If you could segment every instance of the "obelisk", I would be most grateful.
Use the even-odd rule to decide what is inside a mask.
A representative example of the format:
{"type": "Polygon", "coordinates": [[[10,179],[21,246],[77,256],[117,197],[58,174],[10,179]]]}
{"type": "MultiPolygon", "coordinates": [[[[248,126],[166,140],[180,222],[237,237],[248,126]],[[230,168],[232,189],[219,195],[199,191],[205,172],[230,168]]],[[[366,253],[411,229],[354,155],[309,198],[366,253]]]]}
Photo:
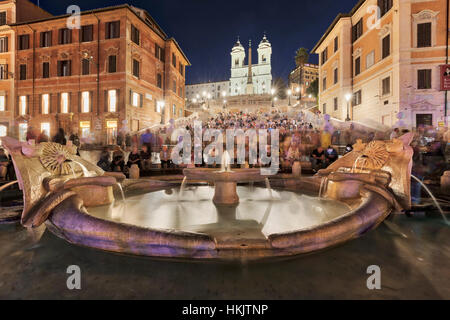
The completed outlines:
{"type": "Polygon", "coordinates": [[[252,66],[252,56],[251,39],[249,42],[248,65],[248,79],[246,89],[246,94],[249,95],[253,95],[254,93],[253,81],[252,66]]]}

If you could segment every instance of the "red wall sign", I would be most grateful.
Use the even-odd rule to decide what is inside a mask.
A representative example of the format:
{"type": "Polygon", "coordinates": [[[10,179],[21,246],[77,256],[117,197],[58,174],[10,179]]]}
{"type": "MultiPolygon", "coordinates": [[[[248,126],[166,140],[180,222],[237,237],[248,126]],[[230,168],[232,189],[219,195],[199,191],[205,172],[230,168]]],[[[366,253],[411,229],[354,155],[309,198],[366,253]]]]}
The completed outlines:
{"type": "Polygon", "coordinates": [[[440,68],[440,75],[441,87],[441,91],[450,91],[450,65],[441,65],[440,68]]]}

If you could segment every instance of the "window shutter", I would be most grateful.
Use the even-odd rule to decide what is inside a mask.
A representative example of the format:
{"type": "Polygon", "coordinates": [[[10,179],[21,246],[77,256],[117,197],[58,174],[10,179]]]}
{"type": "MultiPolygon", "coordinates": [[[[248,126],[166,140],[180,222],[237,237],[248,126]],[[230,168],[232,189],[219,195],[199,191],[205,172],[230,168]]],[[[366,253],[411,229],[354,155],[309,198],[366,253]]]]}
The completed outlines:
{"type": "Polygon", "coordinates": [[[78,92],[78,113],[81,113],[81,99],[82,95],[81,97],[81,92],[78,92]]]}
{"type": "Polygon", "coordinates": [[[15,103],[16,109],[15,107],[16,111],[15,109],[16,116],[19,116],[20,114],[19,110],[20,111],[19,107],[20,109],[19,105],[20,101],[20,97],[21,96],[17,95],[16,104],[15,103]]]}
{"type": "MultiPolygon", "coordinates": [[[[93,91],[90,91],[89,94],[90,105],[89,112],[93,112],[93,91]]],[[[99,107],[98,105],[97,108],[99,107]]]]}
{"type": "Polygon", "coordinates": [[[43,114],[42,105],[42,94],[40,94],[39,97],[39,114],[43,114]]]}
{"type": "Polygon", "coordinates": [[[71,113],[73,112],[72,99],[72,92],[69,92],[68,95],[68,112],[71,113]]]}
{"type": "Polygon", "coordinates": [[[108,22],[107,22],[105,26],[106,27],[105,30],[105,39],[109,39],[110,37],[110,24],[112,23],[108,22]]]}
{"type": "Polygon", "coordinates": [[[143,108],[143,94],[138,95],[140,96],[140,108],[143,108]]]}
{"type": "Polygon", "coordinates": [[[61,97],[61,93],[58,93],[57,96],[57,105],[56,103],[57,109],[55,113],[60,113],[62,112],[61,97]]]}
{"type": "Polygon", "coordinates": [[[108,97],[108,90],[105,90],[104,93],[104,112],[109,112],[108,97]]]}
{"type": "Polygon", "coordinates": [[[5,40],[5,51],[8,52],[8,49],[9,37],[6,37],[5,40]]]}
{"type": "Polygon", "coordinates": [[[72,62],[70,59],[68,62],[68,76],[71,76],[72,74],[71,70],[72,68],[71,69],[72,62]]]}
{"type": "Polygon", "coordinates": [[[129,93],[129,104],[132,105],[132,94],[133,92],[130,88],[129,93]]]}
{"type": "Polygon", "coordinates": [[[29,97],[31,96],[27,95],[26,98],[26,108],[25,113],[29,115],[30,113],[30,103],[29,105],[30,100],[29,97]]]}
{"type": "Polygon", "coordinates": [[[4,97],[5,101],[5,111],[9,111],[9,109],[8,96],[9,95],[5,94],[5,99],[4,97]]]}
{"type": "Polygon", "coordinates": [[[116,112],[118,113],[120,109],[120,105],[122,101],[121,92],[120,88],[119,90],[118,88],[116,91],[117,102],[116,107],[116,112]]]}

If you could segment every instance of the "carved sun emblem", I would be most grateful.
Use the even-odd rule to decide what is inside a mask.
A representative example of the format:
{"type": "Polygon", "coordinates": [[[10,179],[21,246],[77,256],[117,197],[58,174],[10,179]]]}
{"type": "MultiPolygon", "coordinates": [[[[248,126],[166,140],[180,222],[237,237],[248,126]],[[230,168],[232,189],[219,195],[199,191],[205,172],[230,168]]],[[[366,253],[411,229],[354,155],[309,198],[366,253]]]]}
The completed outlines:
{"type": "Polygon", "coordinates": [[[72,154],[70,150],[64,146],[56,143],[43,143],[42,152],[40,158],[42,165],[49,171],[56,175],[65,175],[69,174],[72,170],[70,163],[71,156],[72,154]]]}

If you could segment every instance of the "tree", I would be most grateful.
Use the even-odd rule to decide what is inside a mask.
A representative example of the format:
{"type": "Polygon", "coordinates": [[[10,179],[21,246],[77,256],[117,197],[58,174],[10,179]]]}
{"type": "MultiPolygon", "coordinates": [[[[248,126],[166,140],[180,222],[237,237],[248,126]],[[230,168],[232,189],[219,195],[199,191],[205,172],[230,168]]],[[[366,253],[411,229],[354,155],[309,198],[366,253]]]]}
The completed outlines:
{"type": "Polygon", "coordinates": [[[309,87],[307,88],[306,93],[309,94],[310,94],[316,98],[318,97],[319,88],[319,84],[318,79],[315,79],[315,80],[311,82],[309,87]]]}
{"type": "Polygon", "coordinates": [[[295,62],[297,67],[303,67],[303,65],[307,63],[309,59],[309,54],[308,49],[301,47],[296,51],[295,62]]]}
{"type": "MultiPolygon", "coordinates": [[[[309,53],[307,48],[301,47],[296,51],[295,60],[296,66],[300,68],[299,73],[299,85],[301,88],[303,77],[303,70],[304,64],[306,64],[308,62],[309,58],[309,53]]],[[[300,94],[298,99],[301,100],[301,94],[300,94]]]]}

